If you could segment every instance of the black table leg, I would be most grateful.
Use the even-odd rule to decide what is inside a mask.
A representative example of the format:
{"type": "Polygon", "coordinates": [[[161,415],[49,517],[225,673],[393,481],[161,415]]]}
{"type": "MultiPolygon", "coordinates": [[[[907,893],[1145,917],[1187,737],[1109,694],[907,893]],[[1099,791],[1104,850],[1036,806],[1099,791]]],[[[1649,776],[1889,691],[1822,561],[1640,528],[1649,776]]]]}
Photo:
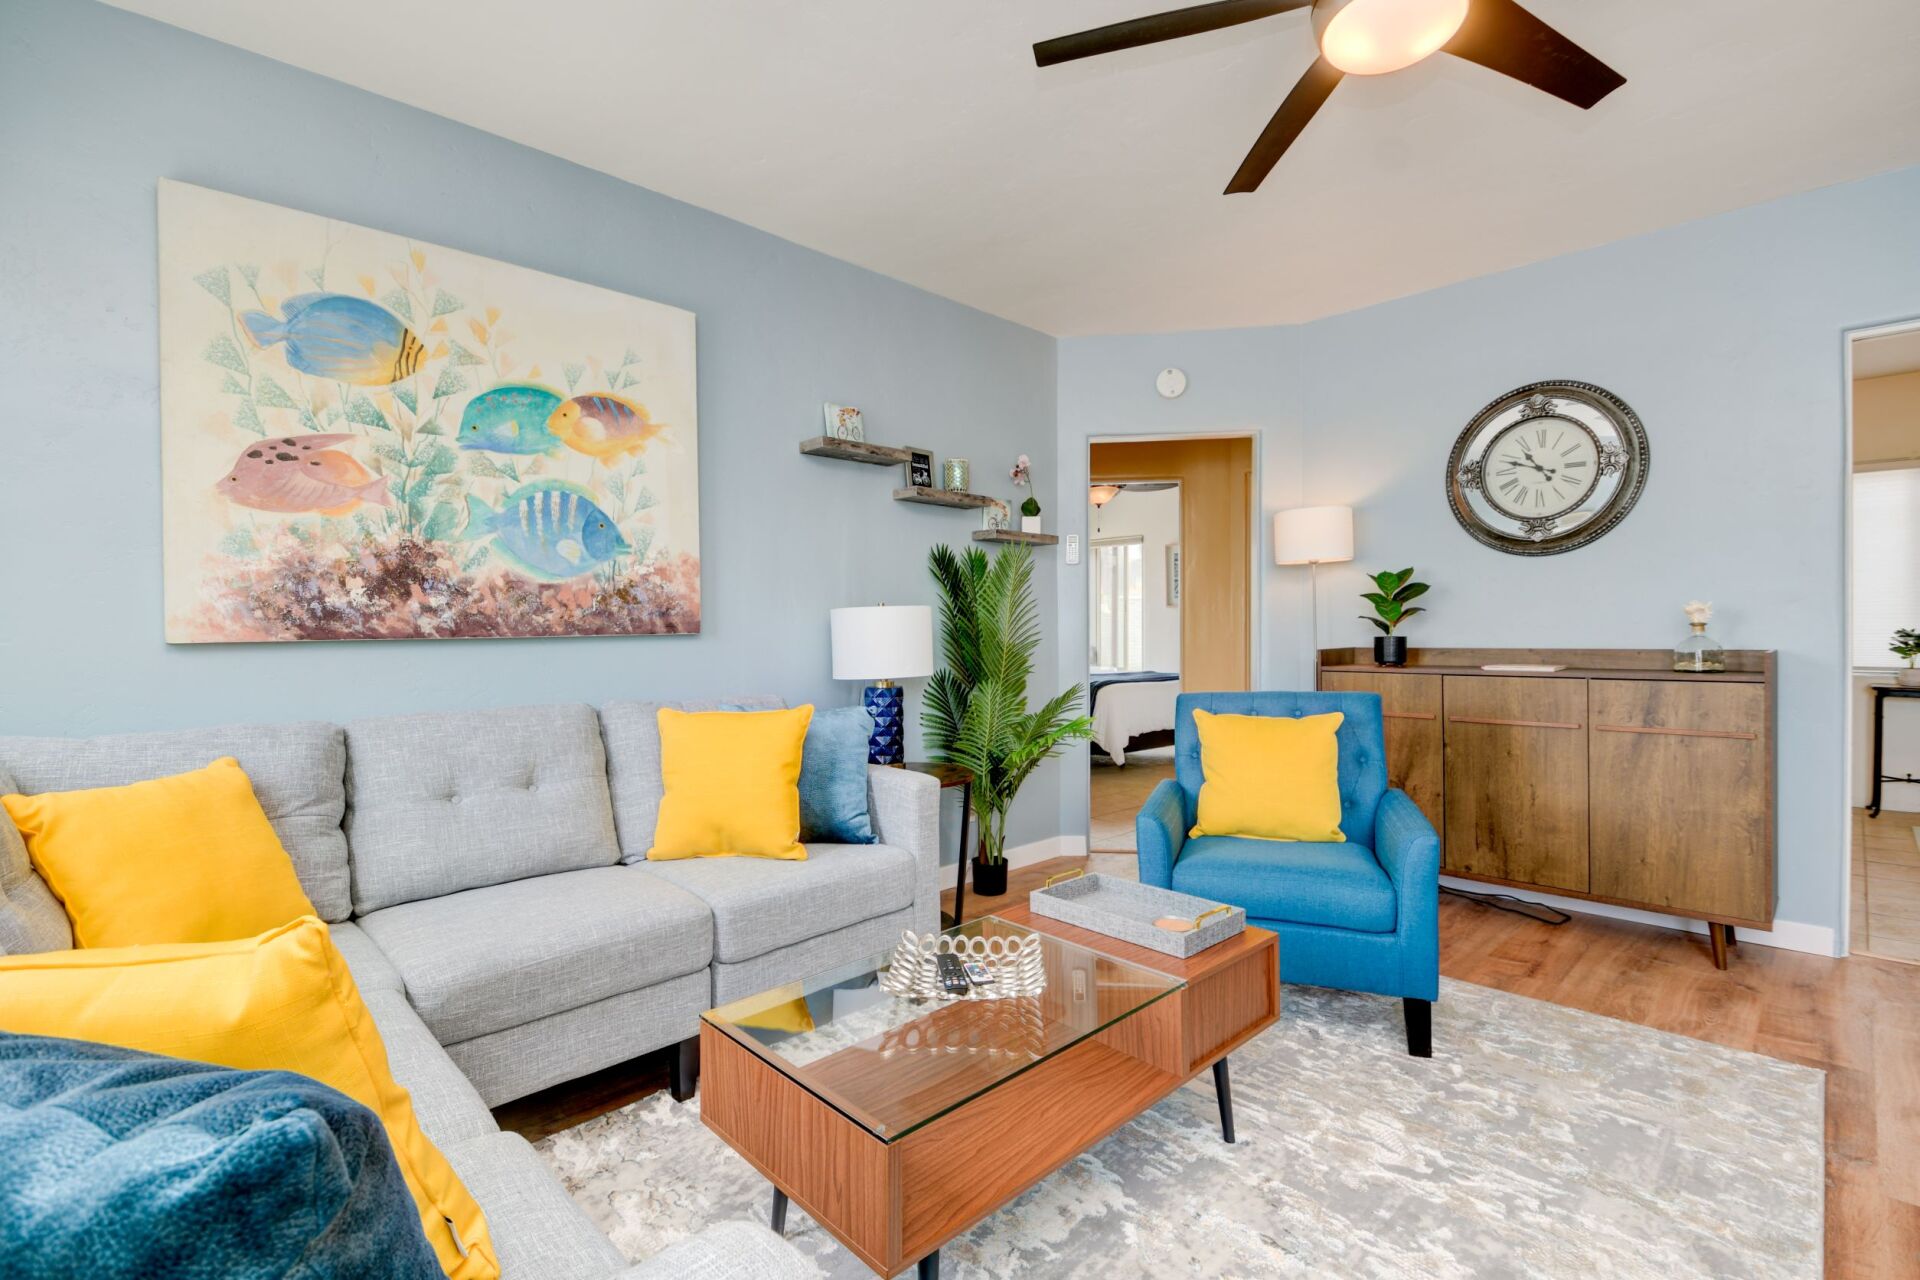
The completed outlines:
{"type": "Polygon", "coordinates": [[[939,1274],[939,1252],[937,1250],[918,1261],[917,1274],[919,1280],[938,1280],[939,1274]]]}
{"type": "Polygon", "coordinates": [[[786,1216],[789,1202],[788,1196],[782,1191],[775,1187],[773,1198],[770,1220],[771,1229],[775,1234],[784,1236],[786,1216]]]}
{"type": "Polygon", "coordinates": [[[1878,688],[1873,688],[1873,736],[1872,769],[1873,778],[1870,801],[1867,811],[1868,817],[1877,818],[1881,810],[1882,786],[1884,771],[1882,759],[1883,735],[1884,693],[1878,688]]]}
{"type": "Polygon", "coordinates": [[[964,922],[964,903],[969,859],[967,847],[970,812],[970,784],[963,784],[961,801],[962,805],[957,862],[955,907],[951,917],[944,921],[947,927],[956,927],[964,922]]]}
{"type": "Polygon", "coordinates": [[[1213,1064],[1213,1074],[1216,1087],[1223,1139],[1228,1145],[1236,1142],[1233,1118],[1228,1059],[1224,1056],[1213,1064]]]}

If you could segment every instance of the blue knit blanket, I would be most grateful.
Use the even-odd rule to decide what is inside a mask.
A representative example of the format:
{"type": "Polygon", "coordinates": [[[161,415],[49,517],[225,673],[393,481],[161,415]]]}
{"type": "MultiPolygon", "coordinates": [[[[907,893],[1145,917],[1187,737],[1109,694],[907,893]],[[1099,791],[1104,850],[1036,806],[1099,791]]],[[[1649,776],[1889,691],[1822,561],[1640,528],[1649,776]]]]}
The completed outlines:
{"type": "Polygon", "coordinates": [[[434,1280],[442,1276],[382,1127],[373,1112],[329,1087],[290,1072],[243,1072],[80,1041],[0,1034],[0,1272],[9,1280],[372,1280],[434,1280]]]}

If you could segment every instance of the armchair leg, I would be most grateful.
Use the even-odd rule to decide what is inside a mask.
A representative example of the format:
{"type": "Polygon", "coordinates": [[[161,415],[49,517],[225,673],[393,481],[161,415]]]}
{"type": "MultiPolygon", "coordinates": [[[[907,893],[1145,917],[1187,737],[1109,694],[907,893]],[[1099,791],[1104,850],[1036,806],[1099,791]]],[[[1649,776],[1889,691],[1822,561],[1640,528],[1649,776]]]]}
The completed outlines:
{"type": "Polygon", "coordinates": [[[1432,1003],[1424,999],[1404,998],[1403,1002],[1405,1015],[1408,1051],[1412,1057],[1432,1058],[1432,1003]]]}
{"type": "Polygon", "coordinates": [[[685,1102],[694,1097],[699,1068],[699,1038],[695,1036],[681,1041],[670,1051],[673,1055],[671,1069],[671,1095],[676,1102],[685,1102]]]}

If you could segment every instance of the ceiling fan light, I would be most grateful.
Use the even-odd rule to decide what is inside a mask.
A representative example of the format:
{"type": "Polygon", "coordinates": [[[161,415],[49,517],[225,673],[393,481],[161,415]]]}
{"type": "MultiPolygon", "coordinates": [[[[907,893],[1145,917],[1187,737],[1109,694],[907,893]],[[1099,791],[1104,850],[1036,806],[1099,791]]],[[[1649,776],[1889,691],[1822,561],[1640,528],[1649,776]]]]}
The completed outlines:
{"type": "Polygon", "coordinates": [[[1459,29],[1467,15],[1470,0],[1315,0],[1312,17],[1322,54],[1337,70],[1354,75],[1377,75],[1403,69],[1437,52],[1459,29]]]}
{"type": "Polygon", "coordinates": [[[1104,506],[1118,496],[1121,491],[1119,486],[1108,484],[1096,484],[1089,487],[1089,501],[1096,509],[1104,506]]]}

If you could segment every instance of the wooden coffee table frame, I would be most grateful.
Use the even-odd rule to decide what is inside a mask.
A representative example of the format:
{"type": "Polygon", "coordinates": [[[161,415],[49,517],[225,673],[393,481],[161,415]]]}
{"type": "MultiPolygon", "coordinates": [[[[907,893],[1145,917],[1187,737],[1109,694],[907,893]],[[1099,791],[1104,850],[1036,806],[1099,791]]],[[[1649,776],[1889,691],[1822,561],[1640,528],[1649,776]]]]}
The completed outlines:
{"type": "Polygon", "coordinates": [[[1277,935],[1255,927],[1186,961],[1033,915],[1022,904],[995,913],[999,918],[1180,979],[1187,985],[892,1142],[883,1141],[798,1083],[726,1029],[703,1019],[701,1026],[701,1119],[775,1185],[775,1227],[783,1225],[786,1198],[795,1202],[880,1276],[890,1276],[918,1260],[922,1277],[937,1276],[939,1248],[1208,1068],[1215,1067],[1225,1140],[1233,1141],[1225,1059],[1234,1049],[1276,1021],[1279,1011],[1277,935]]]}

